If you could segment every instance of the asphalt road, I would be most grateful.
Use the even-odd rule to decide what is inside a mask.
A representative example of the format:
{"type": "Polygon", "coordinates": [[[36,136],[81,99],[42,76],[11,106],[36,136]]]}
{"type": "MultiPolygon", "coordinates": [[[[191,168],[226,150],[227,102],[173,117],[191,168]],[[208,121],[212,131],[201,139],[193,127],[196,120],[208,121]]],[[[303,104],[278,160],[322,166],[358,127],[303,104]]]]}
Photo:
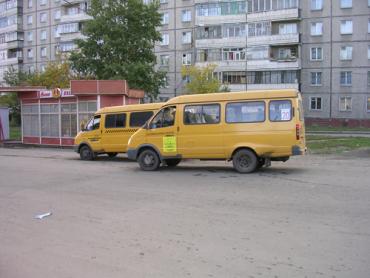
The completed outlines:
{"type": "Polygon", "coordinates": [[[275,163],[269,168],[250,175],[240,175],[233,171],[229,163],[190,161],[181,164],[175,169],[162,168],[156,172],[141,172],[135,162],[129,162],[122,157],[112,160],[104,158],[91,162],[79,161],[77,155],[70,150],[48,149],[0,149],[0,278],[67,277],[112,278],[119,277],[139,278],[216,277],[224,278],[235,277],[370,277],[370,152],[359,152],[357,156],[308,156],[294,158],[285,163],[275,163]],[[52,215],[41,220],[35,219],[35,215],[51,211],[52,215]]]}

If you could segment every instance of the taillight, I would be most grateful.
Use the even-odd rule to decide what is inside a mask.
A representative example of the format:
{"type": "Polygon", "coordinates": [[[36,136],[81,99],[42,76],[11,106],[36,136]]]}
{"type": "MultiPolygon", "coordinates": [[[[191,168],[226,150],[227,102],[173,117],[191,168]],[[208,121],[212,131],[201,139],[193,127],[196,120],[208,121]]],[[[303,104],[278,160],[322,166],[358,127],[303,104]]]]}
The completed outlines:
{"type": "Polygon", "coordinates": [[[296,140],[299,140],[300,138],[300,131],[301,127],[300,124],[296,124],[296,140]]]}

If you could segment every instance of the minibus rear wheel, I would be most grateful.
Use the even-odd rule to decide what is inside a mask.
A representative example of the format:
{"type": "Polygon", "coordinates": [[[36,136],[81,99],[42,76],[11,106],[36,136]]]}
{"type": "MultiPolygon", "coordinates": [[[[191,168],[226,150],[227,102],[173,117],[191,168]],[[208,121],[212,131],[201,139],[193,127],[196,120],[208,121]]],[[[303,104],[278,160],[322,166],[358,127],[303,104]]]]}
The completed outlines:
{"type": "Polygon", "coordinates": [[[181,159],[165,159],[165,162],[168,167],[174,167],[178,165],[181,161],[181,159]]]}
{"type": "Polygon", "coordinates": [[[150,149],[146,149],[139,154],[138,158],[138,162],[141,169],[145,171],[153,171],[158,169],[160,165],[160,160],[157,154],[154,150],[150,149]]]}
{"type": "Polygon", "coordinates": [[[89,146],[85,145],[83,145],[80,149],[80,156],[81,160],[93,160],[95,159],[95,155],[94,153],[89,146]]]}
{"type": "Polygon", "coordinates": [[[234,169],[240,173],[250,173],[254,171],[255,171],[258,166],[258,159],[255,153],[252,151],[248,149],[241,149],[236,152],[233,157],[233,163],[234,169]]]}

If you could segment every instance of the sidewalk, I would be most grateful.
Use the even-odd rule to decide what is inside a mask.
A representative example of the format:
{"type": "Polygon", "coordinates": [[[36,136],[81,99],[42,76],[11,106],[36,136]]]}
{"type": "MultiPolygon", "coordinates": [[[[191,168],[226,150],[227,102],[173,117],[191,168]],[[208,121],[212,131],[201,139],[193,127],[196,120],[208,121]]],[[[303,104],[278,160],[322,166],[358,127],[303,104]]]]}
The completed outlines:
{"type": "Polygon", "coordinates": [[[370,138],[370,132],[364,131],[310,131],[305,133],[307,134],[305,135],[321,135],[325,136],[342,137],[366,137],[370,138]]]}

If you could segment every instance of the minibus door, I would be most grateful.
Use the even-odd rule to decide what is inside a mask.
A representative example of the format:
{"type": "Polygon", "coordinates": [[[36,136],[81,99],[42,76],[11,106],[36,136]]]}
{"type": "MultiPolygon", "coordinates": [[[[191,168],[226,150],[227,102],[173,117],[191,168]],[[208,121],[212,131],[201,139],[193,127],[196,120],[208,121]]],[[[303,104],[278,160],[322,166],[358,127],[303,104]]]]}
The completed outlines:
{"type": "Polygon", "coordinates": [[[100,125],[101,115],[95,115],[88,123],[85,128],[84,132],[86,132],[85,138],[86,138],[90,146],[94,152],[100,151],[101,149],[101,130],[100,125]]]}
{"type": "Polygon", "coordinates": [[[173,157],[178,155],[177,148],[177,138],[176,115],[176,106],[169,106],[161,109],[152,120],[149,124],[148,127],[146,139],[147,144],[152,145],[160,152],[163,157],[173,157]]]}

